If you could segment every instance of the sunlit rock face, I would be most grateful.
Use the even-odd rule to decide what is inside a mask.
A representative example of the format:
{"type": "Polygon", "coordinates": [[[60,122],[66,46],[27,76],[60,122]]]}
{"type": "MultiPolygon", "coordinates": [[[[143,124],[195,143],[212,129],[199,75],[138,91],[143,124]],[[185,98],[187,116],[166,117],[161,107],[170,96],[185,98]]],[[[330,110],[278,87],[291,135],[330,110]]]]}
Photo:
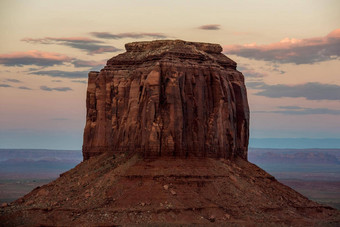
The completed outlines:
{"type": "Polygon", "coordinates": [[[230,159],[237,157],[247,159],[247,151],[249,135],[249,111],[246,91],[243,74],[236,70],[236,63],[221,53],[222,49],[220,45],[216,44],[189,42],[178,40],[162,40],[158,41],[129,43],[125,45],[126,52],[110,59],[105,67],[99,72],[90,72],[88,81],[87,98],[87,114],[84,134],[83,155],[85,160],[93,156],[108,152],[116,153],[123,152],[133,153],[137,151],[146,157],[169,156],[185,157],[190,156],[223,158],[230,159]]]}

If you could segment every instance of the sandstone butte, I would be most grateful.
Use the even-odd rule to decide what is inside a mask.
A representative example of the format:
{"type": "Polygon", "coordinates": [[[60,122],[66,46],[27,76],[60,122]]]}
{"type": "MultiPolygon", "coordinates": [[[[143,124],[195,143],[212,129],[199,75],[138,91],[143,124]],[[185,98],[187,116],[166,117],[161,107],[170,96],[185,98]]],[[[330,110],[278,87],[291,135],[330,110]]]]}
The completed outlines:
{"type": "Polygon", "coordinates": [[[223,54],[221,46],[216,44],[197,43],[176,40],[172,41],[137,42],[126,44],[126,52],[110,59],[105,67],[99,72],[89,72],[87,96],[87,116],[84,137],[83,153],[84,159],[106,152],[137,152],[142,154],[146,157],[165,156],[185,157],[190,156],[224,158],[247,157],[247,152],[249,132],[249,111],[243,74],[236,70],[236,63],[223,54]]]}
{"type": "Polygon", "coordinates": [[[221,45],[189,42],[178,40],[161,40],[163,41],[139,42],[126,44],[126,52],[110,59],[100,72],[90,72],[87,93],[87,115],[84,133],[83,155],[84,161],[52,182],[36,189],[5,207],[0,208],[0,223],[4,226],[85,226],[144,225],[169,226],[173,225],[260,226],[340,226],[340,212],[333,208],[316,203],[277,181],[275,178],[247,160],[247,152],[249,133],[249,112],[243,74],[237,71],[236,63],[221,53],[221,45]]]}

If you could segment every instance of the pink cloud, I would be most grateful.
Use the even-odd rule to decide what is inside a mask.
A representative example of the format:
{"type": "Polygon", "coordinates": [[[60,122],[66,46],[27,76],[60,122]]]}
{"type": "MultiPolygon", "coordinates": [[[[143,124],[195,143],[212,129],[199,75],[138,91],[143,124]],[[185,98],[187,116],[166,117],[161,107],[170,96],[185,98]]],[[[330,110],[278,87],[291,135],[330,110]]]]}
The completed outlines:
{"type": "Polygon", "coordinates": [[[326,61],[328,60],[340,58],[340,29],[336,29],[324,37],[318,37],[302,39],[286,38],[278,42],[264,45],[258,45],[255,43],[240,45],[228,45],[224,46],[224,53],[229,54],[233,54],[244,57],[253,59],[276,62],[284,63],[307,64],[312,64],[316,62],[326,61]]]}
{"type": "Polygon", "coordinates": [[[15,52],[8,54],[4,54],[0,55],[0,64],[2,64],[8,66],[18,66],[29,65],[48,66],[59,65],[64,63],[65,62],[70,62],[74,59],[69,57],[68,56],[57,53],[47,52],[43,52],[35,50],[29,50],[31,51],[21,52],[15,52]]]}
{"type": "MultiPolygon", "coordinates": [[[[5,54],[0,55],[0,64],[7,66],[18,66],[29,65],[46,66],[61,65],[65,63],[70,63],[77,67],[96,67],[105,65],[107,61],[91,61],[81,60],[76,58],[72,58],[66,55],[50,52],[45,52],[34,50],[23,52],[16,52],[5,54]]],[[[96,51],[101,51],[100,49],[96,51]]]]}
{"type": "Polygon", "coordinates": [[[22,57],[39,58],[43,58],[55,60],[59,60],[63,61],[72,60],[68,56],[57,53],[49,52],[43,52],[36,50],[29,50],[31,51],[21,52],[15,52],[8,54],[4,54],[0,55],[0,58],[18,58],[22,57]]]}

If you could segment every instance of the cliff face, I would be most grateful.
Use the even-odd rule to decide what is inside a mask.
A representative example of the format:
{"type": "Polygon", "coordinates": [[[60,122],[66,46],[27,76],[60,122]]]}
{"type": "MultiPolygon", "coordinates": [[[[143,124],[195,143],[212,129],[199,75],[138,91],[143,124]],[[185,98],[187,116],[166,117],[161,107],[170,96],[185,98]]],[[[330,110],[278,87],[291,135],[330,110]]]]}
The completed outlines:
{"type": "Polygon", "coordinates": [[[222,49],[220,45],[214,44],[187,42],[179,40],[166,40],[162,41],[126,43],[126,52],[110,59],[105,67],[99,72],[89,72],[87,96],[87,116],[84,134],[83,155],[85,160],[93,156],[108,152],[138,152],[147,157],[154,156],[195,156],[231,158],[240,157],[247,160],[247,150],[249,134],[249,111],[243,74],[236,70],[236,63],[221,53],[222,49]]]}

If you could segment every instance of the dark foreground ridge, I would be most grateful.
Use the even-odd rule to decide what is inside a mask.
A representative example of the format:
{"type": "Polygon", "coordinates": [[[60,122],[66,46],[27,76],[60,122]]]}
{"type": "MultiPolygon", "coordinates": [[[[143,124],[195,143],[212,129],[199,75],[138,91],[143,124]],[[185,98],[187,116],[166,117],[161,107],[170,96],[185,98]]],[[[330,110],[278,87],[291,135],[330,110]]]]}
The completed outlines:
{"type": "Polygon", "coordinates": [[[206,225],[211,224],[231,226],[254,226],[254,224],[268,226],[336,226],[340,224],[340,213],[333,208],[324,206],[311,201],[295,191],[277,181],[270,175],[256,166],[240,158],[233,160],[206,158],[184,158],[162,157],[155,159],[144,159],[137,154],[131,157],[122,154],[115,157],[108,154],[103,154],[83,162],[73,169],[63,174],[55,181],[34,190],[27,195],[5,208],[1,208],[0,223],[6,226],[22,225],[33,226],[67,226],[71,225],[84,226],[102,226],[144,224],[164,224],[199,224],[206,225]]]}
{"type": "Polygon", "coordinates": [[[110,59],[105,67],[99,72],[90,72],[89,77],[87,95],[87,116],[84,134],[83,154],[84,159],[107,152],[115,153],[131,151],[143,154],[144,157],[175,156],[180,157],[211,157],[231,159],[237,157],[247,158],[247,151],[249,135],[249,111],[246,91],[243,74],[236,70],[236,63],[221,53],[222,47],[216,44],[189,42],[178,40],[160,40],[162,41],[138,42],[126,44],[126,52],[110,59]]]}

